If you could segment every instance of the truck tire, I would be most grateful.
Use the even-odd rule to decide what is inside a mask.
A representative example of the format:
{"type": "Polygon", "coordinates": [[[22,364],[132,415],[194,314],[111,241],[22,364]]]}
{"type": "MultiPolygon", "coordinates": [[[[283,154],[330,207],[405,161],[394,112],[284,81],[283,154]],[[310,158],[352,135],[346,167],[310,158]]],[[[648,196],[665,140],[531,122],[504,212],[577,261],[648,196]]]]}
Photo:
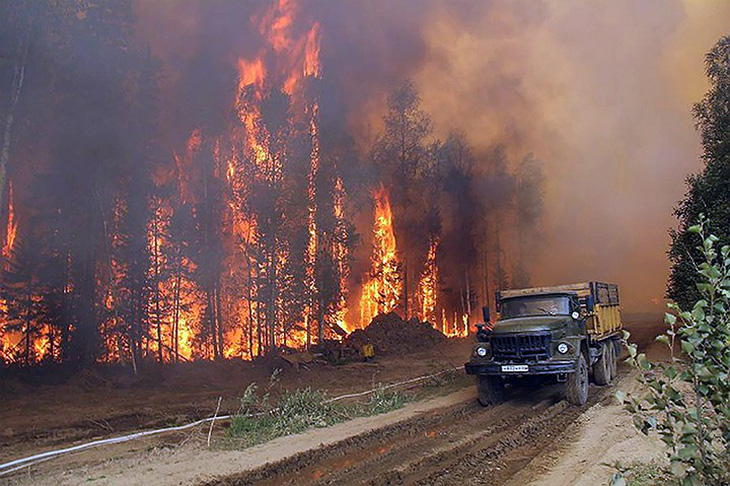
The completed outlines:
{"type": "Polygon", "coordinates": [[[609,340],[600,343],[601,349],[601,354],[599,358],[593,366],[593,375],[595,383],[602,386],[610,383],[612,377],[611,372],[611,362],[613,354],[611,348],[613,347],[609,340]]]}
{"type": "Polygon", "coordinates": [[[584,354],[580,352],[575,372],[568,375],[567,381],[565,385],[565,396],[568,402],[574,405],[582,406],[587,402],[588,394],[588,383],[589,379],[588,372],[588,366],[584,354]]]}
{"type": "Polygon", "coordinates": [[[619,344],[616,340],[612,339],[608,341],[608,346],[610,350],[611,359],[610,360],[610,374],[612,382],[616,378],[617,374],[617,362],[620,357],[620,349],[619,344]]]}
{"type": "Polygon", "coordinates": [[[499,376],[485,376],[477,375],[477,381],[478,401],[482,406],[495,405],[501,403],[504,399],[504,384],[502,378],[499,376]]]}

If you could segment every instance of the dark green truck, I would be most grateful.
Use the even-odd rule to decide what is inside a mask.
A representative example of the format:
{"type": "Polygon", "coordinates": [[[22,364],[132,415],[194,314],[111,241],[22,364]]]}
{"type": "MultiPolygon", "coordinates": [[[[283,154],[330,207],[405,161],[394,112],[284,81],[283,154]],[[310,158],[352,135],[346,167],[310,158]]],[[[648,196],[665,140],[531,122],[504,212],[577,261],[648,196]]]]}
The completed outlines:
{"type": "Polygon", "coordinates": [[[490,318],[488,308],[484,308],[485,324],[478,325],[477,338],[469,362],[465,364],[466,372],[476,376],[479,402],[483,405],[496,404],[503,400],[505,384],[529,377],[536,377],[564,384],[565,398],[572,404],[583,405],[587,402],[589,379],[600,385],[608,384],[616,375],[616,363],[621,351],[620,337],[622,326],[617,285],[600,282],[585,282],[577,284],[514,290],[498,292],[496,300],[499,317],[493,328],[489,328],[490,318]]]}

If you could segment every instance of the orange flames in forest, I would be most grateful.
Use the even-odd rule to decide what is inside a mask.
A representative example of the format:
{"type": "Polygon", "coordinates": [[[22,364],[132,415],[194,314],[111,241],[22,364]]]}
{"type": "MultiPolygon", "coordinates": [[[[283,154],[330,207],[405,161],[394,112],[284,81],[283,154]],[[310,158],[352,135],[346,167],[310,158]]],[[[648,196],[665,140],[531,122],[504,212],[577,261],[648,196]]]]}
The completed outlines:
{"type": "MultiPolygon", "coordinates": [[[[320,101],[306,87],[322,78],[320,59],[321,26],[316,21],[301,35],[294,28],[299,7],[294,0],[279,0],[258,17],[252,18],[266,43],[253,59],[237,58],[238,79],[235,89],[234,116],[225,130],[213,136],[200,129],[192,130],[181,153],[172,152],[176,170],[168,178],[154,183],[178,185],[172,197],[150,196],[146,246],[149,257],[145,289],[147,328],[138,335],[124,329],[125,323],[116,310],[129,296],[117,292],[129,269],[113,259],[99,282],[106,319],[100,329],[104,361],[134,361],[140,357],[175,362],[218,357],[251,359],[280,347],[303,348],[326,339],[340,339],[345,332],[367,326],[376,315],[397,309],[405,292],[393,225],[393,213],[385,187],[374,192],[374,221],[370,269],[360,291],[359,316],[346,323],[351,251],[349,223],[345,215],[346,191],[338,166],[321,156],[319,119],[320,101]],[[283,133],[295,127],[311,140],[306,185],[306,244],[298,247],[272,230],[272,220],[282,215],[274,200],[271,215],[258,213],[251,201],[256,189],[268,196],[282,193],[289,161],[283,133]],[[215,234],[221,235],[222,255],[219,275],[205,287],[197,277],[205,263],[182,251],[193,243],[176,241],[174,219],[181,215],[192,219],[192,225],[213,224],[215,234]],[[282,93],[286,94],[293,123],[282,131],[266,125],[261,105],[282,93]],[[201,216],[209,187],[221,187],[221,208],[215,217],[201,216]],[[304,282],[289,266],[296,256],[304,265],[304,282]],[[334,275],[320,275],[325,263],[334,275]],[[294,317],[293,303],[299,306],[294,317]]],[[[466,335],[469,315],[454,313],[452,319],[439,304],[438,238],[432,236],[413,299],[417,317],[452,337],[466,335]]],[[[25,356],[37,361],[58,349],[52,326],[35,324],[25,356]]],[[[18,230],[11,183],[8,193],[7,222],[1,256],[10,260],[18,230]]],[[[5,360],[23,346],[21,340],[32,333],[28,325],[25,330],[9,332],[1,327],[0,348],[5,360]]],[[[122,199],[113,211],[117,233],[128,207],[122,199]]],[[[118,244],[118,234],[109,236],[112,251],[118,244]]]]}
{"type": "MultiPolygon", "coordinates": [[[[386,190],[382,187],[373,194],[375,203],[371,265],[368,278],[362,286],[359,307],[359,327],[366,327],[376,315],[393,311],[400,305],[404,293],[402,269],[399,261],[395,234],[393,228],[393,215],[386,190]]],[[[439,240],[433,235],[429,241],[429,247],[414,295],[416,315],[420,321],[427,322],[449,337],[462,337],[468,335],[468,312],[448,314],[442,306],[439,313],[439,272],[437,258],[439,240]]]]}
{"type": "Polygon", "coordinates": [[[420,320],[432,323],[436,323],[436,308],[438,296],[438,267],[436,259],[438,244],[438,239],[435,237],[431,237],[428,252],[417,290],[417,299],[418,303],[417,312],[420,320]]]}
{"type": "Polygon", "coordinates": [[[393,229],[393,217],[387,191],[382,187],[374,193],[375,207],[375,220],[373,228],[373,244],[371,262],[371,268],[368,277],[361,290],[360,307],[360,328],[367,326],[376,315],[389,312],[395,309],[399,303],[403,291],[400,266],[397,254],[396,238],[393,229]]]}
{"type": "Polygon", "coordinates": [[[10,259],[13,248],[17,237],[18,225],[15,214],[13,186],[11,181],[8,185],[8,193],[7,220],[5,238],[2,247],[2,255],[6,260],[10,259]]]}

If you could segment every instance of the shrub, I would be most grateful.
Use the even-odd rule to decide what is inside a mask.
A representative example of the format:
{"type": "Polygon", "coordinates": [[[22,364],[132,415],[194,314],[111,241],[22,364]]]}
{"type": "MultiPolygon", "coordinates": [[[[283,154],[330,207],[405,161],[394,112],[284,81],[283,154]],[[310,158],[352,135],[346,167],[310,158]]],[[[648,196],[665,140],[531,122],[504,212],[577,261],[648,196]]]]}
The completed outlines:
{"type": "Polygon", "coordinates": [[[704,261],[694,262],[699,281],[696,286],[700,296],[690,311],[682,311],[674,302],[667,305],[671,311],[664,316],[669,329],[656,339],[669,346],[672,360],[668,363],[651,363],[644,354],[638,353],[636,345],[628,344],[629,359],[640,371],[639,378],[648,390],[643,398],[619,395],[634,418],[637,427],[643,434],[655,429],[667,447],[671,474],[683,485],[716,484],[730,484],[730,426],[730,246],[723,246],[719,252],[715,248],[718,239],[712,234],[707,235],[708,221],[701,215],[699,224],[688,228],[702,240],[699,249],[704,261]],[[676,343],[682,352],[677,354],[676,343]]]}

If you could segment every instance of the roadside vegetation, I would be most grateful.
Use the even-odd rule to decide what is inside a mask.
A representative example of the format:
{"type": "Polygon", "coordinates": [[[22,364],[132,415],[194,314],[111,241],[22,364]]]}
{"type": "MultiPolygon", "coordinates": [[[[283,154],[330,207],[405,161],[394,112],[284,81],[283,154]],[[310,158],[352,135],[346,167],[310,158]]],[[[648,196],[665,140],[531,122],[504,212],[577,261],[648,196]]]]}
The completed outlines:
{"type": "MultiPolygon", "coordinates": [[[[669,328],[656,339],[669,346],[670,358],[669,363],[653,363],[632,344],[628,345],[629,359],[639,371],[639,379],[646,387],[647,393],[642,397],[619,395],[627,410],[633,414],[636,427],[645,435],[655,431],[667,447],[669,484],[694,485],[719,485],[730,484],[730,246],[726,245],[717,251],[718,237],[708,233],[709,223],[702,214],[698,224],[688,228],[688,232],[700,238],[699,251],[703,259],[696,261],[698,299],[690,311],[684,311],[675,303],[668,304],[671,311],[664,317],[669,328]]],[[[614,477],[614,485],[626,484],[625,475],[620,473],[614,477]]]]}
{"type": "Polygon", "coordinates": [[[693,112],[702,145],[701,161],[705,164],[699,172],[688,177],[686,194],[675,209],[675,215],[678,219],[678,229],[670,231],[671,243],[668,255],[672,264],[667,292],[669,298],[685,310],[692,310],[694,303],[701,299],[697,285],[702,279],[696,268],[696,262],[703,261],[702,255],[696,244],[695,235],[689,229],[697,223],[700,214],[707,215],[709,232],[719,238],[719,246],[730,244],[730,36],[725,36],[707,53],[705,61],[707,78],[710,87],[702,100],[694,105],[693,112]]]}
{"type": "Polygon", "coordinates": [[[670,363],[653,363],[632,344],[628,344],[630,360],[640,373],[640,380],[648,390],[644,397],[618,396],[633,415],[636,427],[645,434],[655,431],[668,448],[666,465],[636,465],[619,469],[612,481],[613,485],[635,484],[730,485],[730,112],[730,36],[724,36],[708,53],[705,59],[706,73],[710,87],[701,101],[695,104],[693,112],[702,143],[704,168],[687,179],[687,192],[674,211],[679,221],[678,229],[670,231],[671,244],[668,256],[672,264],[667,292],[671,302],[665,318],[668,330],[656,339],[669,346],[670,363]]]}
{"type": "Polygon", "coordinates": [[[327,397],[322,391],[305,388],[284,391],[275,399],[273,391],[277,382],[276,373],[262,395],[258,393],[256,384],[251,384],[243,394],[239,411],[233,418],[230,426],[226,433],[226,445],[235,448],[245,448],[284,436],[300,433],[313,428],[325,427],[356,418],[382,414],[404,407],[407,403],[447,393],[472,384],[471,380],[466,380],[463,374],[454,372],[431,379],[415,389],[403,392],[379,383],[372,392],[356,400],[337,400],[327,397]]]}

